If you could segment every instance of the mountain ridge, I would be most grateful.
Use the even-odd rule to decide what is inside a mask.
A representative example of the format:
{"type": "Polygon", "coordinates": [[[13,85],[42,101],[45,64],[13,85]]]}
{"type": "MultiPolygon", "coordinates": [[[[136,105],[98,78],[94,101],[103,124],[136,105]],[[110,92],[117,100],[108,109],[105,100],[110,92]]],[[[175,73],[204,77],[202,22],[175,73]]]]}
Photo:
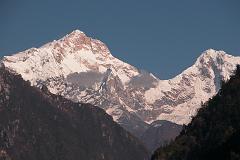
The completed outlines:
{"type": "Polygon", "coordinates": [[[240,64],[240,57],[235,57],[227,54],[223,51],[216,51],[212,49],[207,50],[201,54],[194,64],[172,79],[166,80],[161,80],[151,73],[140,70],[114,57],[104,43],[86,36],[83,32],[77,30],[69,34],[58,40],[46,44],[39,48],[33,48],[11,56],[5,56],[2,60],[3,64],[10,70],[22,75],[23,78],[30,81],[32,85],[38,86],[45,85],[52,93],[61,95],[76,102],[90,103],[104,109],[118,123],[139,138],[145,132],[152,122],[159,120],[165,120],[182,125],[183,124],[188,124],[197,111],[200,107],[202,102],[206,102],[210,98],[217,93],[222,80],[227,80],[232,73],[236,64],[240,64]]]}

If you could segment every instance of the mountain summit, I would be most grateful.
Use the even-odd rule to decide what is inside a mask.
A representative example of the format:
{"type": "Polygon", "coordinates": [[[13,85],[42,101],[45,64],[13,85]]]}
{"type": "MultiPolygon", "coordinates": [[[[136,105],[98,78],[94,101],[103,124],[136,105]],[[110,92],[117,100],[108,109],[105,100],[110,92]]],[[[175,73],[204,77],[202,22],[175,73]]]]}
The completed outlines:
{"type": "Polygon", "coordinates": [[[129,131],[139,137],[144,133],[151,123],[157,120],[167,120],[179,124],[186,124],[190,122],[191,118],[199,108],[201,103],[206,101],[218,92],[222,79],[227,80],[233,71],[235,66],[240,63],[240,57],[235,57],[227,54],[223,51],[216,51],[212,49],[205,51],[197,60],[193,65],[174,78],[167,80],[161,80],[157,78],[152,74],[138,69],[114,57],[104,43],[100,41],[86,36],[83,32],[76,30],[61,39],[49,43],[39,48],[32,48],[22,52],[9,56],[5,56],[2,60],[3,64],[11,71],[22,75],[25,80],[29,80],[31,84],[37,86],[46,85],[50,92],[61,95],[76,102],[90,103],[102,107],[117,122],[129,131]]]}

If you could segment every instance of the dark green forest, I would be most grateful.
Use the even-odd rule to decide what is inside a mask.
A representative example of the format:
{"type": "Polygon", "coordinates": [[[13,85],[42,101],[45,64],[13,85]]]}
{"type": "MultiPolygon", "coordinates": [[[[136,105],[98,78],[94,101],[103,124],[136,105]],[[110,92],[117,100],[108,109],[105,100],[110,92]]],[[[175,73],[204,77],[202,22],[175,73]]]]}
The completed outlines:
{"type": "Polygon", "coordinates": [[[178,137],[172,142],[167,146],[158,148],[152,156],[152,160],[240,160],[240,66],[238,65],[234,75],[226,82],[222,82],[222,86],[217,95],[201,106],[196,116],[194,117],[189,125],[183,127],[183,129],[178,137]]]}

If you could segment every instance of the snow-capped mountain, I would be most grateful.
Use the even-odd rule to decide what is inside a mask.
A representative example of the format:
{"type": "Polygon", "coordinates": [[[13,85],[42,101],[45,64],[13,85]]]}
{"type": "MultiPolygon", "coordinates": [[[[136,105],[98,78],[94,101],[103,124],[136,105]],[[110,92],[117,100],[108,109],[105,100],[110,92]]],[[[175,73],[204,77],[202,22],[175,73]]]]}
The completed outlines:
{"type": "Polygon", "coordinates": [[[179,124],[186,124],[190,122],[191,118],[196,112],[200,105],[217,93],[222,79],[227,80],[235,68],[236,64],[240,64],[240,57],[235,57],[227,54],[223,51],[217,51],[210,49],[202,53],[193,66],[190,67],[174,78],[169,80],[160,80],[150,73],[138,69],[114,57],[110,52],[105,44],[98,40],[87,37],[83,32],[76,30],[61,39],[49,43],[39,48],[32,48],[22,52],[9,56],[5,56],[2,61],[7,68],[14,72],[21,74],[24,79],[30,81],[32,85],[40,86],[45,84],[51,92],[55,94],[59,94],[71,100],[94,104],[104,109],[113,119],[135,135],[140,136],[147,128],[149,123],[158,120],[167,120],[179,124]]]}

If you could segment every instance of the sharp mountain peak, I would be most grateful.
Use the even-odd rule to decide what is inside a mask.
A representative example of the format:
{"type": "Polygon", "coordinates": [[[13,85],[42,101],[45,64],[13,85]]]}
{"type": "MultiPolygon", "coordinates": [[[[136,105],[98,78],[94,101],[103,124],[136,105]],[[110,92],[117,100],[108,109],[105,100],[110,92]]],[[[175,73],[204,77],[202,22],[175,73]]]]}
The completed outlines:
{"type": "Polygon", "coordinates": [[[194,64],[172,79],[166,80],[161,80],[157,78],[151,73],[143,72],[133,66],[122,61],[112,56],[106,45],[102,42],[91,38],[79,30],[76,30],[58,40],[49,43],[37,49],[30,49],[11,56],[4,56],[3,61],[4,65],[15,72],[21,74],[24,79],[30,81],[32,85],[38,85],[40,82],[47,86],[50,91],[55,94],[59,94],[74,101],[79,101],[93,104],[102,108],[109,114],[120,124],[129,131],[137,136],[145,130],[147,125],[157,120],[167,120],[179,124],[186,124],[190,122],[191,118],[201,106],[201,102],[205,102],[210,98],[217,93],[222,79],[227,80],[235,69],[236,64],[240,64],[240,57],[231,56],[222,51],[218,51],[211,49],[206,50],[199,56],[194,64]],[[111,74],[106,78],[106,71],[111,67],[111,74]],[[98,92],[102,85],[105,89],[104,92],[98,92]]]}

